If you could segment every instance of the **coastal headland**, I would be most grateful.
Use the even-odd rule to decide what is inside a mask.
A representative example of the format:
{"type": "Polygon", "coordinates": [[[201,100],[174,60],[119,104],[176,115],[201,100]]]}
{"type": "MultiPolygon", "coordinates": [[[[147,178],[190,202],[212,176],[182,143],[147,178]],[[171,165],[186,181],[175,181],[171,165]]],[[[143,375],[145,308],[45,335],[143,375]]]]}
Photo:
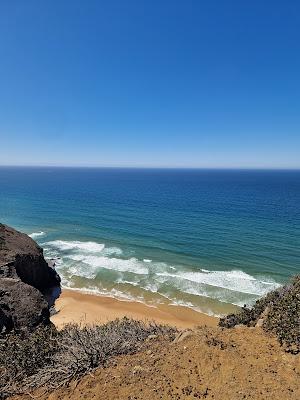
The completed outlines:
{"type": "Polygon", "coordinates": [[[56,313],[53,309],[54,297],[48,294],[60,292],[60,278],[44,258],[42,249],[28,236],[0,223],[0,399],[28,400],[32,398],[58,400],[66,399],[140,400],[181,399],[238,400],[242,399],[263,400],[298,400],[300,396],[299,376],[300,372],[299,300],[300,278],[296,276],[290,283],[270,293],[256,302],[252,308],[244,308],[219,320],[186,307],[162,305],[150,306],[142,303],[125,301],[65,289],[55,303],[56,313]]]}

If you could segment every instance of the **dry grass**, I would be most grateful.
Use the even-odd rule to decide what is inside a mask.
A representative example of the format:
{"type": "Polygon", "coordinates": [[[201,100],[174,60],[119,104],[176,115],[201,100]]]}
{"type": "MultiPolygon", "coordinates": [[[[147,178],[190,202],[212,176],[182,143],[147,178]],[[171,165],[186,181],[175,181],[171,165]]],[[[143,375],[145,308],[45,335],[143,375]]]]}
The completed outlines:
{"type": "Polygon", "coordinates": [[[49,389],[54,389],[67,384],[73,379],[80,377],[98,367],[105,367],[110,364],[115,357],[119,355],[135,353],[144,347],[146,339],[150,336],[159,338],[163,337],[172,340],[176,332],[176,328],[154,324],[146,324],[142,322],[125,318],[113,321],[101,326],[81,327],[75,324],[66,326],[62,331],[58,332],[50,328],[42,328],[26,337],[18,335],[9,335],[0,339],[0,385],[1,389],[0,398],[5,398],[14,394],[27,393],[39,387],[45,386],[49,389]]]}

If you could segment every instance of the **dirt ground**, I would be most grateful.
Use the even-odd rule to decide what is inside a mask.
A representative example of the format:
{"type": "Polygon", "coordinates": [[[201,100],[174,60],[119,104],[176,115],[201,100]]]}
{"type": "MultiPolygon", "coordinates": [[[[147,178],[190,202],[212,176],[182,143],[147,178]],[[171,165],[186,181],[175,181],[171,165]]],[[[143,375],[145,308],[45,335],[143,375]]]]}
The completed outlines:
{"type": "Polygon", "coordinates": [[[103,369],[99,369],[64,388],[60,388],[51,394],[40,391],[30,396],[15,397],[15,399],[28,399],[33,398],[55,400],[69,399],[76,400],[87,399],[112,400],[199,399],[231,400],[250,399],[268,399],[277,400],[300,399],[300,356],[285,353],[274,338],[268,336],[259,328],[252,328],[240,327],[229,330],[213,327],[201,327],[196,330],[181,334],[173,343],[159,342],[155,339],[149,339],[149,348],[141,353],[120,357],[115,360],[115,364],[103,369]]]}

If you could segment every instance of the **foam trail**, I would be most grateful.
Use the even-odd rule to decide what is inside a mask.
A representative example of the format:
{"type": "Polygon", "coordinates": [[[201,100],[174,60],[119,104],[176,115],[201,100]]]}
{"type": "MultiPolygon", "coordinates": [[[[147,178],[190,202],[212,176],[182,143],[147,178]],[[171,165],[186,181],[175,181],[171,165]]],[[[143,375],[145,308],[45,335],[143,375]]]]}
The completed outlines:
{"type": "Polygon", "coordinates": [[[42,237],[46,235],[46,233],[42,231],[38,232],[34,232],[28,235],[29,236],[33,239],[40,237],[42,237]]]}
{"type": "Polygon", "coordinates": [[[102,252],[105,246],[104,244],[100,244],[95,242],[87,241],[88,242],[76,241],[69,241],[58,240],[54,241],[50,241],[45,244],[48,245],[62,251],[72,251],[70,250],[79,251],[93,253],[97,253],[102,252]]]}
{"type": "Polygon", "coordinates": [[[240,270],[233,270],[211,271],[204,269],[197,270],[178,265],[173,265],[163,262],[157,262],[147,258],[138,259],[134,257],[124,258],[122,249],[115,247],[107,247],[103,244],[90,241],[77,241],[56,240],[45,243],[47,254],[61,257],[61,263],[57,266],[62,277],[70,281],[71,285],[75,283],[76,279],[81,277],[91,280],[91,284],[101,291],[103,282],[110,282],[110,284],[119,284],[124,283],[133,285],[136,293],[138,289],[166,297],[174,302],[189,301],[197,306],[200,297],[204,297],[224,303],[229,303],[237,305],[250,304],[259,297],[280,286],[278,283],[265,277],[255,277],[240,270]]]}
{"type": "MultiPolygon", "coordinates": [[[[99,296],[103,296],[112,298],[116,299],[120,301],[126,301],[144,303],[146,302],[142,296],[131,296],[130,294],[126,293],[123,292],[113,288],[114,289],[105,289],[107,288],[100,289],[97,287],[88,287],[78,288],[72,287],[70,282],[66,281],[64,287],[70,290],[81,292],[86,294],[90,294],[99,296]]],[[[151,307],[150,303],[149,306],[151,307]]]]}
{"type": "Polygon", "coordinates": [[[123,254],[123,252],[120,248],[116,247],[110,247],[106,248],[105,246],[105,249],[103,251],[104,254],[107,255],[115,255],[119,256],[123,254]]]}
{"type": "Polygon", "coordinates": [[[227,271],[217,271],[205,272],[200,272],[178,272],[177,274],[159,273],[157,275],[162,277],[178,279],[216,287],[246,294],[260,296],[266,294],[267,292],[280,286],[280,285],[273,281],[267,282],[258,280],[252,276],[242,271],[237,270],[227,271]]]}
{"type": "Polygon", "coordinates": [[[101,256],[87,255],[77,254],[79,255],[73,254],[75,255],[69,255],[65,257],[74,261],[80,261],[89,266],[91,271],[95,273],[101,268],[122,272],[129,272],[134,273],[140,275],[140,274],[144,275],[149,273],[148,268],[145,267],[142,262],[141,262],[135,258],[128,259],[110,258],[101,256]]]}

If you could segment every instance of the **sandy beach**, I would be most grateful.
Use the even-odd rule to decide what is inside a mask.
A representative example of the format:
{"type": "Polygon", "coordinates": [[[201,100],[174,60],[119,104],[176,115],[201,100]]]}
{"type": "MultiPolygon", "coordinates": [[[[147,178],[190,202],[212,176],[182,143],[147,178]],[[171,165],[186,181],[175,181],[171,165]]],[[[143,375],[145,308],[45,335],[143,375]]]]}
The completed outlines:
{"type": "Polygon", "coordinates": [[[137,302],[121,301],[113,298],[88,294],[73,290],[63,289],[61,296],[56,301],[55,305],[57,312],[51,319],[57,328],[61,329],[65,324],[75,322],[85,325],[97,323],[102,324],[117,318],[121,318],[125,316],[145,321],[154,321],[175,326],[179,328],[192,328],[196,326],[216,326],[218,322],[218,318],[206,315],[186,307],[165,305],[150,306],[137,302]]]}

